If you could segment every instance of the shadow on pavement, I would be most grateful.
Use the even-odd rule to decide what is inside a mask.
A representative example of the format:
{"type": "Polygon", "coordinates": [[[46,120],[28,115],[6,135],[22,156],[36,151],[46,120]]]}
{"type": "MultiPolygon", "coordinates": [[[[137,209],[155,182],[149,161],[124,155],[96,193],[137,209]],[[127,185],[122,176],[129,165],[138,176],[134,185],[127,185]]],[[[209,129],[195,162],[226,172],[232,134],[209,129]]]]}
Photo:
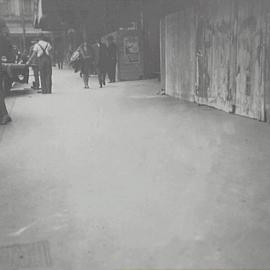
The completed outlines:
{"type": "Polygon", "coordinates": [[[25,88],[23,89],[14,89],[14,90],[12,89],[8,95],[9,97],[20,96],[24,95],[33,94],[35,91],[30,88],[25,88]]]}

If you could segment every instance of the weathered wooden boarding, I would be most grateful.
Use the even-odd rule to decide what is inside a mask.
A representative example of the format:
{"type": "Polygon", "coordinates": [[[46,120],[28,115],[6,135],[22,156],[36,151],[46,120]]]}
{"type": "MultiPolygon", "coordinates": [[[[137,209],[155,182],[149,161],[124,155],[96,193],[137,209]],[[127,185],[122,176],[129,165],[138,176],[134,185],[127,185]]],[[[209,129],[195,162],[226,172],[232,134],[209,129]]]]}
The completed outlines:
{"type": "Polygon", "coordinates": [[[270,111],[270,62],[269,58],[270,46],[270,18],[269,14],[270,2],[262,0],[257,1],[249,0],[202,0],[193,2],[189,7],[184,7],[182,11],[167,15],[161,22],[161,73],[162,83],[166,89],[166,93],[183,99],[207,105],[230,112],[264,121],[269,121],[270,111]]]}

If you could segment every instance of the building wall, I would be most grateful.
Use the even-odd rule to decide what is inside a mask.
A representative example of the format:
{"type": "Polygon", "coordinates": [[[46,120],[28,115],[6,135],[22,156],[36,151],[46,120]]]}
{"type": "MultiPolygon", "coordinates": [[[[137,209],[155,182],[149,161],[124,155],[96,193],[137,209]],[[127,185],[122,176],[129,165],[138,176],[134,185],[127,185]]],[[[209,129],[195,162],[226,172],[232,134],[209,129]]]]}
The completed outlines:
{"type": "Polygon", "coordinates": [[[19,1],[17,0],[0,0],[0,16],[2,16],[6,18],[12,16],[19,16],[20,14],[20,8],[19,1]]]}
{"type": "Polygon", "coordinates": [[[39,32],[33,28],[33,18],[34,4],[34,0],[0,0],[0,15],[4,18],[9,29],[11,39],[13,44],[17,46],[21,50],[23,50],[24,44],[29,48],[30,41],[33,37],[37,36],[39,32]],[[25,35],[22,34],[25,32],[25,35]]]}
{"type": "Polygon", "coordinates": [[[265,78],[264,84],[264,88],[265,112],[265,116],[267,121],[270,122],[270,18],[269,14],[266,18],[266,28],[265,47],[265,61],[264,80],[265,78]]]}
{"type": "Polygon", "coordinates": [[[177,97],[182,98],[186,100],[193,101],[193,97],[191,89],[192,89],[194,85],[195,73],[194,56],[195,46],[195,22],[193,22],[192,9],[187,12],[181,12],[169,15],[165,19],[165,39],[166,55],[165,60],[166,74],[166,78],[165,87],[167,94],[177,97]]]}
{"type": "Polygon", "coordinates": [[[15,17],[19,17],[22,15],[22,11],[24,10],[24,14],[27,19],[32,19],[33,15],[34,0],[0,0],[0,16],[4,17],[7,21],[9,19],[14,19],[15,17]]]}
{"type": "Polygon", "coordinates": [[[166,25],[165,18],[161,18],[160,23],[160,73],[161,89],[163,93],[166,87],[166,73],[167,75],[166,66],[166,39],[165,41],[166,35],[166,25]]]}
{"type": "Polygon", "coordinates": [[[159,2],[156,0],[148,0],[143,2],[142,8],[143,20],[143,27],[142,32],[143,30],[144,64],[144,75],[146,78],[154,76],[160,72],[160,29],[159,24],[161,11],[159,2]]]}
{"type": "Polygon", "coordinates": [[[208,105],[220,109],[264,121],[270,109],[269,78],[269,65],[268,61],[269,41],[269,28],[268,17],[269,3],[265,1],[239,0],[204,0],[185,8],[179,12],[166,16],[161,25],[163,27],[161,41],[164,61],[166,66],[161,68],[163,73],[162,78],[166,89],[166,93],[186,100],[208,105]]]}

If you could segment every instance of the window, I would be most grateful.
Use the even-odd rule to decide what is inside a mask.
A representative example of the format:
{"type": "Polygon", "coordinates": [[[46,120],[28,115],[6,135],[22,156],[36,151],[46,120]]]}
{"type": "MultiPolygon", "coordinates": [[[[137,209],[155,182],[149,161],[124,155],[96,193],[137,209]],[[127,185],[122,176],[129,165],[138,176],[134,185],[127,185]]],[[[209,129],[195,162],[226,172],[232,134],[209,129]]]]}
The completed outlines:
{"type": "Polygon", "coordinates": [[[23,0],[24,8],[23,6],[24,10],[24,14],[27,15],[32,15],[33,13],[32,0],[23,0]]]}
{"type": "Polygon", "coordinates": [[[7,16],[11,14],[11,1],[9,0],[0,0],[0,16],[7,16]]]}

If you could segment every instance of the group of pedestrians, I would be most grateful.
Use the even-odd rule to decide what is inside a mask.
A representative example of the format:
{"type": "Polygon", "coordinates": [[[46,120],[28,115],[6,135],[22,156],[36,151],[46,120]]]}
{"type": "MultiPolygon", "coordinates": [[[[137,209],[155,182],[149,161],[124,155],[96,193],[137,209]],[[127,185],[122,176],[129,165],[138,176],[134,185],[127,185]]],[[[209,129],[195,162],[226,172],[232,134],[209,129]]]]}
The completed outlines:
{"type": "MultiPolygon", "coordinates": [[[[41,89],[40,93],[46,94],[50,94],[52,91],[52,66],[51,53],[52,47],[50,43],[46,39],[43,35],[40,35],[39,39],[34,42],[33,43],[30,49],[30,55],[29,59],[25,61],[25,64],[32,67],[34,74],[35,80],[33,86],[33,88],[38,90],[41,83],[41,89]]],[[[4,89],[2,89],[2,57],[7,55],[10,50],[7,35],[8,37],[8,31],[6,31],[7,27],[4,21],[0,21],[0,125],[4,125],[11,121],[11,118],[8,113],[5,102],[5,96],[4,89]]]]}
{"type": "Polygon", "coordinates": [[[100,88],[106,85],[106,75],[108,74],[110,84],[111,83],[115,82],[116,71],[117,55],[117,47],[112,36],[108,36],[108,46],[101,40],[96,41],[92,46],[86,41],[77,49],[76,53],[78,53],[78,57],[80,62],[80,72],[82,76],[85,88],[88,89],[89,87],[89,80],[90,74],[97,74],[100,88]]]}
{"type": "MultiPolygon", "coordinates": [[[[77,50],[80,60],[80,70],[83,80],[85,88],[89,88],[89,78],[92,73],[97,74],[98,76],[99,85],[101,88],[106,85],[106,75],[108,74],[110,84],[111,83],[115,82],[117,57],[117,47],[112,36],[107,39],[108,43],[108,47],[102,40],[98,40],[95,44],[91,45],[87,42],[84,42],[77,50]]],[[[39,90],[41,85],[41,91],[37,92],[44,94],[52,94],[52,46],[42,33],[36,41],[32,41],[32,45],[29,51],[29,56],[28,61],[26,58],[25,64],[32,67],[34,75],[33,89],[39,90]]],[[[1,88],[2,85],[0,76],[0,124],[5,124],[11,121],[11,119],[7,111],[5,103],[4,91],[1,88]]],[[[5,42],[4,33],[2,29],[5,26],[0,25],[1,29],[0,35],[0,74],[1,76],[1,59],[5,54],[5,42]]],[[[63,68],[62,58],[59,54],[58,68],[61,69],[63,68]]]]}

